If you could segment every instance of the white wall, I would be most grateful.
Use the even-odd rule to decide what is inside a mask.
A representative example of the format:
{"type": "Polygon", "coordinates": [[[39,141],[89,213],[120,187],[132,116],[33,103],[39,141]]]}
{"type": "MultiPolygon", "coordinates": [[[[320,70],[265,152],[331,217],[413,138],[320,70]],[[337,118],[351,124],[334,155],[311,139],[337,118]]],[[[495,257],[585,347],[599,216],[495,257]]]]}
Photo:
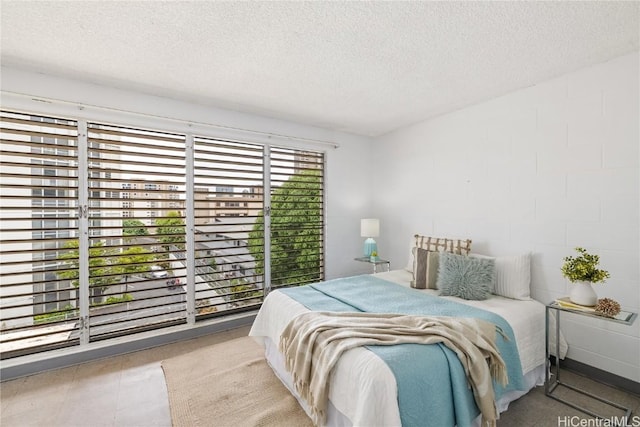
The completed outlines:
{"type": "Polygon", "coordinates": [[[327,252],[326,278],[333,278],[357,273],[362,266],[352,260],[361,252],[361,239],[359,235],[359,219],[371,214],[370,183],[365,173],[370,154],[370,142],[369,138],[307,126],[291,122],[215,108],[102,86],[6,67],[1,68],[2,107],[38,113],[59,114],[110,121],[118,124],[144,126],[167,130],[187,131],[200,130],[210,136],[233,137],[259,142],[267,142],[326,151],[327,157],[327,252]],[[237,128],[290,136],[294,139],[262,135],[228,128],[237,128]],[[340,144],[338,149],[296,138],[330,141],[340,144]],[[41,102],[50,99],[64,102],[41,102]]]}
{"type": "MultiPolygon", "coordinates": [[[[636,311],[640,309],[638,57],[635,53],[400,130],[374,140],[371,154],[370,139],[288,122],[99,86],[2,67],[2,91],[71,102],[57,105],[3,95],[2,106],[39,112],[54,111],[99,116],[124,125],[157,122],[148,115],[338,142],[341,148],[328,150],[327,227],[327,278],[331,278],[363,272],[366,267],[351,260],[363,249],[358,227],[360,218],[381,217],[381,235],[378,240],[381,256],[391,259],[393,269],[406,265],[410,235],[418,233],[472,238],[474,251],[494,255],[534,252],[532,294],[543,303],[567,294],[570,287],[559,272],[563,257],[572,253],[572,248],[581,245],[601,255],[602,265],[613,275],[607,283],[596,288],[600,297],[608,296],[620,301],[625,309],[636,311]],[[88,105],[81,112],[76,104],[88,105]],[[89,105],[111,109],[102,111],[89,105]]],[[[640,320],[630,328],[609,322],[564,316],[563,328],[571,346],[568,357],[640,382],[640,320]]],[[[220,136],[234,135],[233,131],[218,129],[220,136]]]]}
{"type": "MultiPolygon", "coordinates": [[[[571,285],[560,274],[563,256],[573,254],[573,247],[582,246],[601,256],[601,265],[612,274],[607,284],[595,286],[598,296],[615,298],[626,310],[640,310],[639,190],[639,58],[637,52],[605,63],[583,69],[513,93],[390,133],[375,140],[373,162],[376,172],[373,213],[381,218],[381,235],[378,239],[382,254],[389,254],[395,269],[407,264],[409,237],[416,233],[472,238],[474,252],[496,255],[517,254],[528,250],[533,253],[532,296],[543,303],[568,294],[571,285]]],[[[598,319],[564,315],[562,326],[570,345],[568,357],[638,382],[640,378],[640,319],[631,328],[598,319]]]]}

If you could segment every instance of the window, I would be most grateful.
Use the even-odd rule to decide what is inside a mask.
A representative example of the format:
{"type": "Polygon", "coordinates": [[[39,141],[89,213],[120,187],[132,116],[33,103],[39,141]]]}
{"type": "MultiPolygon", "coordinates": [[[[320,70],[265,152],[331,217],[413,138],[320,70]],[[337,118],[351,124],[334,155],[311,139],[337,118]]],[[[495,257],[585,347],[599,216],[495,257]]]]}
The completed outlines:
{"type": "Polygon", "coordinates": [[[216,192],[219,193],[233,193],[234,191],[234,187],[232,186],[216,186],[216,192]]]}
{"type": "Polygon", "coordinates": [[[243,190],[264,185],[264,147],[258,145],[233,142],[197,137],[194,141],[194,156],[195,218],[196,229],[195,240],[196,257],[195,262],[197,274],[207,279],[206,283],[199,284],[196,289],[197,317],[204,318],[235,310],[253,308],[260,304],[264,295],[264,276],[257,271],[253,250],[263,250],[264,245],[260,248],[250,248],[248,244],[249,234],[255,229],[255,224],[263,215],[264,200],[257,199],[248,216],[242,218],[228,216],[228,204],[215,199],[228,198],[243,190]],[[237,264],[244,267],[244,274],[236,274],[237,264]],[[212,198],[209,191],[211,188],[215,190],[212,198]]]}
{"type": "Polygon", "coordinates": [[[311,283],[324,279],[324,154],[277,148],[272,148],[270,177],[271,187],[271,236],[271,287],[274,288],[311,283]]]}
{"type": "Polygon", "coordinates": [[[130,334],[257,308],[269,289],[318,281],[324,278],[324,154],[262,145],[102,123],[3,111],[1,118],[0,230],[0,287],[1,358],[6,358],[130,334]],[[182,286],[168,286],[168,278],[152,274],[163,270],[171,280],[178,279],[182,286]],[[195,314],[187,309],[188,304],[195,304],[195,314]],[[265,224],[271,224],[271,232],[265,235],[265,224]]]}
{"type": "Polygon", "coordinates": [[[0,115],[1,129],[0,156],[2,167],[0,174],[0,210],[1,258],[0,326],[3,332],[0,350],[2,357],[15,356],[77,343],[78,304],[76,299],[78,283],[58,260],[63,257],[69,260],[74,259],[74,254],[66,248],[67,243],[78,237],[77,202],[78,193],[77,144],[77,123],[72,120],[2,111],[0,115]],[[35,166],[47,164],[46,168],[35,166]]]}
{"type": "Polygon", "coordinates": [[[89,218],[100,217],[101,221],[92,223],[90,230],[89,253],[90,323],[89,328],[91,340],[97,340],[186,321],[185,291],[181,287],[179,292],[167,288],[166,279],[154,277],[152,267],[158,266],[185,284],[186,273],[184,203],[186,199],[185,190],[185,136],[97,123],[88,123],[89,156],[100,160],[91,163],[89,186],[101,190],[92,192],[89,201],[95,208],[89,210],[89,218]],[[168,200],[169,193],[158,193],[153,200],[128,198],[126,202],[112,200],[108,195],[123,187],[130,188],[133,181],[141,184],[147,190],[157,190],[162,185],[172,185],[174,194],[183,202],[181,209],[171,211],[161,207],[164,200],[168,200]],[[153,219],[149,226],[140,220],[147,216],[153,219]],[[145,211],[137,209],[144,201],[145,211]]]}

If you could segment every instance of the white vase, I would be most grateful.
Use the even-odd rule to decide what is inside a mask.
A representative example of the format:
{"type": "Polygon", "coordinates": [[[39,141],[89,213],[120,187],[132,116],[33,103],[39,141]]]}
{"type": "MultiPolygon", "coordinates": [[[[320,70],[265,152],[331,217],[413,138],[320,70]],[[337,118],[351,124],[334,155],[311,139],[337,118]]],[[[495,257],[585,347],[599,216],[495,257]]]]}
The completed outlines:
{"type": "Polygon", "coordinates": [[[597,303],[597,295],[592,286],[592,282],[579,281],[572,284],[572,288],[569,297],[572,302],[580,305],[587,306],[595,306],[597,303]]]}

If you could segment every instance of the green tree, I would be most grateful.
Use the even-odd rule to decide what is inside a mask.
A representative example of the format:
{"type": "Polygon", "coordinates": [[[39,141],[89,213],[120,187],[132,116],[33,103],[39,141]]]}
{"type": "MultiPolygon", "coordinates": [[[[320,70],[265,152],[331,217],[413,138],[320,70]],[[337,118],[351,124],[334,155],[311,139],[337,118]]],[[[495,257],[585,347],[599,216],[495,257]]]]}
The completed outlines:
{"type": "Polygon", "coordinates": [[[209,266],[213,271],[217,271],[218,268],[216,259],[217,258],[213,257],[209,259],[209,266]]]}
{"type": "Polygon", "coordinates": [[[143,247],[136,246],[127,248],[118,259],[120,269],[125,279],[125,292],[128,292],[128,279],[130,275],[135,274],[143,273],[150,270],[150,263],[155,260],[155,255],[143,247]]]}
{"type": "Polygon", "coordinates": [[[128,220],[123,220],[123,236],[143,236],[150,235],[144,223],[139,220],[132,219],[128,220]]]}
{"type": "MultiPolygon", "coordinates": [[[[320,278],[320,272],[322,249],[322,176],[318,170],[308,170],[294,174],[281,186],[272,192],[271,201],[271,282],[273,286],[310,283],[320,278]]],[[[253,229],[249,234],[249,249],[256,262],[258,275],[264,273],[264,222],[261,215],[256,221],[253,229]]]]}
{"type": "MultiPolygon", "coordinates": [[[[109,248],[104,248],[104,242],[100,241],[94,244],[89,250],[89,286],[92,297],[92,303],[97,303],[101,301],[101,296],[109,286],[116,284],[120,280],[119,273],[120,273],[117,261],[114,257],[116,254],[114,250],[109,248]]],[[[79,287],[79,244],[78,240],[66,242],[64,248],[68,250],[61,254],[59,258],[65,266],[65,270],[57,274],[60,279],[66,280],[70,280],[73,286],[79,287]]]]}
{"type": "Polygon", "coordinates": [[[185,223],[180,213],[175,211],[170,211],[165,218],[159,218],[155,220],[156,232],[159,241],[165,246],[167,250],[169,246],[174,245],[182,249],[184,249],[186,227],[185,228],[185,223]]]}

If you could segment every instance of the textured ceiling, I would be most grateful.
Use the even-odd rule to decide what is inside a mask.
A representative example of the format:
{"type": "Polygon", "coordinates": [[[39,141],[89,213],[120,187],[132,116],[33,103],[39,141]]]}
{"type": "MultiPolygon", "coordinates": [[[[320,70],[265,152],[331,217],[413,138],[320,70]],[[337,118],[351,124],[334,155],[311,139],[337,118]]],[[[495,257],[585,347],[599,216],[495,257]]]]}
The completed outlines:
{"type": "Polygon", "coordinates": [[[639,49],[640,2],[289,2],[135,1],[1,1],[1,58],[4,65],[245,112],[249,112],[362,135],[378,135],[421,120],[518,89],[576,69],[639,49]]]}

